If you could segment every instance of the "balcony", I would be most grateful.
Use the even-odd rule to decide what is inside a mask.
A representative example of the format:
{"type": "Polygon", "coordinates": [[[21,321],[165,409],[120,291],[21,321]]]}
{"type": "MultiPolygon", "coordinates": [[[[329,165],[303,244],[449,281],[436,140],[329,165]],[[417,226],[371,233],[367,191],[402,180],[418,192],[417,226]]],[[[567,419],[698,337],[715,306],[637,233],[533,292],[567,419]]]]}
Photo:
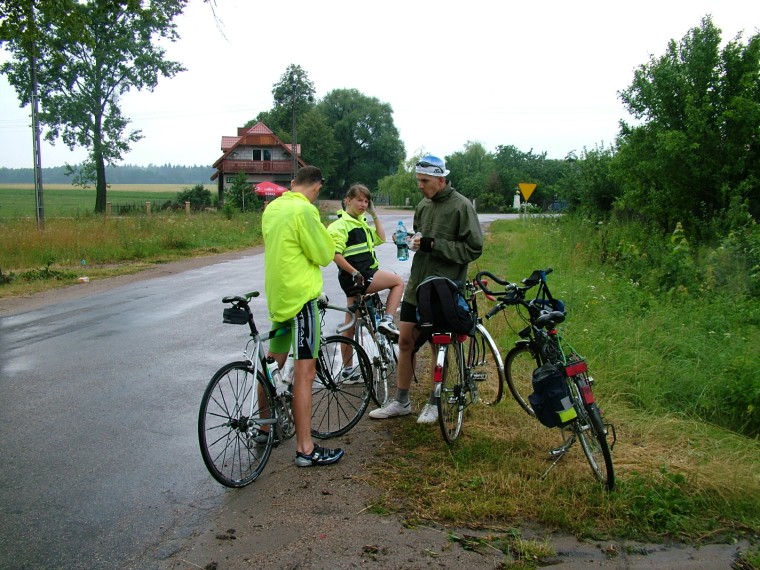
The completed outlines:
{"type": "Polygon", "coordinates": [[[219,165],[218,170],[228,173],[244,172],[248,174],[287,173],[292,173],[292,161],[288,160],[282,161],[258,161],[232,160],[226,159],[219,165]]]}

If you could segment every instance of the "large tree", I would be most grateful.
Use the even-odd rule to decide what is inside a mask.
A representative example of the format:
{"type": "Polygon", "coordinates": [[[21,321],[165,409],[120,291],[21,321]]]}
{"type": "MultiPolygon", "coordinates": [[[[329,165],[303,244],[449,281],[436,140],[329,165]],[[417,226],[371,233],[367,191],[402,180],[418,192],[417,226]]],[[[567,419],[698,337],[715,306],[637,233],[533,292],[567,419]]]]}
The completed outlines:
{"type": "Polygon", "coordinates": [[[367,96],[354,89],[338,89],[328,93],[317,105],[318,110],[324,115],[333,132],[341,151],[337,157],[336,180],[341,191],[346,191],[352,183],[361,182],[373,189],[381,178],[394,173],[405,156],[405,149],[393,120],[393,111],[389,104],[380,102],[377,98],[367,96]]]}
{"type": "Polygon", "coordinates": [[[652,58],[635,72],[633,83],[619,95],[629,111],[639,122],[635,125],[622,124],[614,170],[623,191],[617,205],[657,224],[661,231],[670,233],[680,220],[692,236],[710,237],[711,232],[720,231],[714,221],[723,219],[732,202],[738,199],[748,204],[754,216],[760,215],[760,73],[760,36],[756,35],[743,45],[740,35],[721,49],[720,31],[707,16],[679,42],[671,40],[664,55],[652,58]]]}
{"type": "Polygon", "coordinates": [[[161,39],[175,41],[177,37],[174,19],[185,7],[187,0],[153,0],[147,3],[136,0],[41,0],[24,3],[30,12],[17,9],[15,1],[1,0],[11,9],[2,25],[0,39],[13,58],[0,68],[17,92],[22,106],[31,102],[31,62],[36,61],[41,121],[48,128],[44,137],[52,143],[60,137],[69,148],[82,147],[88,149],[89,157],[76,171],[78,183],[96,182],[96,211],[105,211],[107,183],[104,166],[118,162],[142,136],[139,130],[126,131],[130,121],[120,111],[120,96],[131,90],[154,89],[160,76],[171,77],[183,70],[180,63],[165,60],[165,50],[156,43],[161,39]],[[33,46],[28,40],[32,21],[36,27],[33,46]],[[31,13],[32,20],[24,20],[31,13]]]}

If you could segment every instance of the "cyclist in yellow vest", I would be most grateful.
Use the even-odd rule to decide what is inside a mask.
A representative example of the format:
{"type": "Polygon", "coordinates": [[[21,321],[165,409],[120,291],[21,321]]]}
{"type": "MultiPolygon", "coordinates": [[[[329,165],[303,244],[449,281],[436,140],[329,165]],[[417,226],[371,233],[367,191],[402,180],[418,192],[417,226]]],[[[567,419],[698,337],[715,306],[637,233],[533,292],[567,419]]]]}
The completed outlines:
{"type": "Polygon", "coordinates": [[[265,246],[265,290],[269,315],[273,329],[288,326],[291,334],[270,339],[270,354],[282,369],[291,347],[294,355],[294,395],[292,407],[296,428],[297,451],[295,461],[298,467],[320,466],[337,462],[345,454],[342,449],[328,449],[314,444],[311,435],[312,388],[316,373],[316,361],[321,335],[317,300],[323,288],[321,267],[327,266],[334,258],[334,242],[321,220],[317,208],[313,205],[324,182],[321,171],[312,166],[300,168],[292,182],[291,190],[270,203],[262,214],[262,230],[265,246]]]}

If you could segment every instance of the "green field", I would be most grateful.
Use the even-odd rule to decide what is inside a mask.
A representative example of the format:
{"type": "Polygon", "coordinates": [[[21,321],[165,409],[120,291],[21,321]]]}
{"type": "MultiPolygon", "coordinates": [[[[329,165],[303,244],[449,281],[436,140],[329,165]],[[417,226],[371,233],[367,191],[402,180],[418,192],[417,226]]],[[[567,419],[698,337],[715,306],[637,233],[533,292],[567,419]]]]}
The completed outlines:
{"type": "MultiPolygon", "coordinates": [[[[95,207],[96,193],[94,188],[83,189],[63,184],[55,184],[45,185],[43,180],[43,205],[45,218],[52,217],[85,215],[93,212],[95,207]]],[[[107,193],[107,200],[115,207],[121,205],[138,205],[143,209],[147,201],[152,202],[152,208],[165,202],[175,200],[178,193],[187,188],[192,188],[193,184],[122,184],[120,185],[111,185],[107,193]]],[[[30,184],[0,184],[0,219],[27,217],[36,218],[36,204],[34,186],[30,184]]],[[[216,190],[215,185],[210,184],[205,187],[214,194],[216,190]]]]}

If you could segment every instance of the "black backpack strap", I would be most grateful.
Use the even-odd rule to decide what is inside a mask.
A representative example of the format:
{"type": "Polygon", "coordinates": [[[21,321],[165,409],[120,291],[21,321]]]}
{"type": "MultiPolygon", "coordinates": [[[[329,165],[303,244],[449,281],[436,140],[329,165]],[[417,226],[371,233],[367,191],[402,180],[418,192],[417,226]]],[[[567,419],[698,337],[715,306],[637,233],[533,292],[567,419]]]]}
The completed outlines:
{"type": "Polygon", "coordinates": [[[456,302],[456,285],[451,281],[442,278],[434,281],[435,290],[438,297],[440,308],[443,312],[445,322],[450,323],[454,323],[460,320],[455,308],[456,302]],[[451,289],[455,286],[455,290],[451,289]]]}

